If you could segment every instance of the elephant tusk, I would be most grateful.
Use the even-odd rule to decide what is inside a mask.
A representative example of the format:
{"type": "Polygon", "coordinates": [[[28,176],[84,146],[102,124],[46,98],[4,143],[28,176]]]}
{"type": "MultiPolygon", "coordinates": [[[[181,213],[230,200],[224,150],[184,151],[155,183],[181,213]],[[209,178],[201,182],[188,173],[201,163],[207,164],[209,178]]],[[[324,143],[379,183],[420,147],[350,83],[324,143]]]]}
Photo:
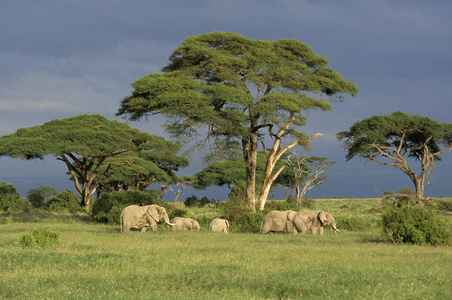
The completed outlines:
{"type": "Polygon", "coordinates": [[[165,221],[168,225],[173,226],[175,226],[175,224],[165,221]]]}
{"type": "Polygon", "coordinates": [[[339,230],[334,226],[332,226],[335,231],[339,232],[341,230],[339,230]]]}

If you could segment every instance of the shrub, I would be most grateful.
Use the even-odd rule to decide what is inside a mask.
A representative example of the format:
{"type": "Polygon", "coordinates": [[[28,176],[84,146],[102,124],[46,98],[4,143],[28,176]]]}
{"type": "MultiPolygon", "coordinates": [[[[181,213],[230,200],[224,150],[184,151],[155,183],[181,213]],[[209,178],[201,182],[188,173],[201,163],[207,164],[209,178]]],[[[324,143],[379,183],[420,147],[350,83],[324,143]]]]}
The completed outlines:
{"type": "Polygon", "coordinates": [[[343,229],[351,231],[358,231],[370,229],[372,228],[371,222],[367,219],[363,218],[351,217],[347,217],[349,218],[342,218],[337,221],[337,227],[341,230],[343,229]]]}
{"type": "Polygon", "coordinates": [[[184,202],[185,206],[188,207],[204,207],[210,204],[211,203],[216,203],[216,201],[214,200],[210,200],[206,197],[205,196],[200,199],[197,197],[193,195],[191,196],[186,198],[186,199],[184,202]]]}
{"type": "Polygon", "coordinates": [[[138,190],[129,190],[131,191],[114,192],[102,194],[100,198],[97,199],[93,205],[92,211],[92,215],[97,222],[113,224],[119,224],[120,219],[120,215],[122,211],[126,206],[133,205],[140,205],[140,206],[153,204],[164,205],[164,202],[158,198],[155,194],[151,193],[143,193],[138,190]]]}
{"type": "Polygon", "coordinates": [[[258,232],[260,229],[261,224],[264,214],[265,213],[255,213],[245,212],[244,214],[238,215],[230,225],[231,226],[231,230],[236,231],[245,231],[258,232]]]}
{"type": "Polygon", "coordinates": [[[58,192],[55,188],[43,186],[39,186],[41,187],[31,189],[27,191],[27,197],[28,199],[35,208],[40,208],[45,206],[48,201],[53,198],[58,194],[58,192]]]}
{"type": "Polygon", "coordinates": [[[1,215],[0,216],[0,224],[6,224],[13,223],[13,219],[10,212],[8,212],[10,211],[6,212],[1,215]]]}
{"type": "Polygon", "coordinates": [[[77,197],[71,190],[67,189],[64,190],[64,191],[57,194],[56,197],[48,202],[48,210],[50,211],[61,212],[59,211],[66,212],[71,212],[71,213],[75,212],[82,211],[79,201],[77,197]]]}
{"type": "Polygon", "coordinates": [[[46,228],[42,228],[40,229],[34,229],[22,235],[22,236],[15,244],[19,246],[25,247],[29,247],[38,246],[43,247],[53,245],[59,243],[59,237],[61,234],[61,232],[53,230],[46,228]]]}
{"type": "Polygon", "coordinates": [[[297,205],[293,202],[281,200],[267,200],[265,204],[264,211],[266,213],[273,210],[277,210],[281,211],[288,210],[296,210],[297,205]]]}
{"type": "Polygon", "coordinates": [[[170,218],[179,217],[187,217],[188,211],[188,210],[180,208],[178,208],[168,211],[167,209],[167,212],[170,216],[170,218]]]}
{"type": "Polygon", "coordinates": [[[248,201],[245,200],[245,198],[237,197],[235,197],[223,202],[221,206],[221,210],[223,211],[223,218],[224,218],[230,221],[234,221],[237,217],[245,213],[250,212],[251,212],[248,201]]]}
{"type": "Polygon", "coordinates": [[[400,206],[404,204],[411,204],[413,201],[415,197],[415,192],[412,188],[408,187],[402,187],[404,188],[397,189],[398,194],[402,194],[401,195],[394,197],[396,198],[394,202],[396,206],[400,206]]]}
{"type": "Polygon", "coordinates": [[[424,208],[407,205],[402,206],[393,208],[391,206],[383,215],[382,219],[383,233],[386,236],[388,240],[394,243],[410,243],[417,244],[440,245],[446,245],[450,243],[450,235],[448,227],[443,222],[435,213],[424,208]]]}

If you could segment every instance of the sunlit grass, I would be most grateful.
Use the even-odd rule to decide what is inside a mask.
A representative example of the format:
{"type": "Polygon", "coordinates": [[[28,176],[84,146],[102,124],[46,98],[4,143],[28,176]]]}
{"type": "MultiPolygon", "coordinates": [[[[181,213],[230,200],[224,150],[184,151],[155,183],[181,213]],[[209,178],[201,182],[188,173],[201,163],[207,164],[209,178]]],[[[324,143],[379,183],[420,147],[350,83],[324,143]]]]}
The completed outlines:
{"type": "Polygon", "coordinates": [[[323,236],[299,235],[295,236],[283,234],[266,235],[247,233],[235,233],[225,234],[202,231],[167,232],[162,231],[141,233],[136,231],[120,233],[118,227],[77,222],[73,224],[61,223],[15,223],[0,225],[0,299],[36,299],[40,298],[61,299],[97,298],[116,299],[291,299],[328,297],[334,299],[450,299],[452,295],[452,251],[450,247],[433,247],[389,244],[382,241],[379,230],[360,232],[341,231],[336,237],[328,229],[323,236]],[[44,248],[24,248],[15,246],[13,241],[26,231],[42,227],[52,227],[61,232],[60,245],[44,248]]]}

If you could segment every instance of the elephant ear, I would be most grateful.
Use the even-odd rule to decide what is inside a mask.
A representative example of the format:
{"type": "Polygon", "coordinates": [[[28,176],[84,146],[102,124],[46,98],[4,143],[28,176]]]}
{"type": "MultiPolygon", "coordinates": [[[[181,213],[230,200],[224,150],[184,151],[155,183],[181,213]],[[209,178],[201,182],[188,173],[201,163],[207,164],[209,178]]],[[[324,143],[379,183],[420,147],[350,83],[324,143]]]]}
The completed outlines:
{"type": "Polygon", "coordinates": [[[297,213],[298,212],[292,211],[287,214],[287,218],[289,221],[293,221],[294,218],[297,213]]]}
{"type": "Polygon", "coordinates": [[[327,222],[327,213],[324,211],[320,211],[318,215],[318,218],[322,224],[322,226],[325,222],[326,220],[327,222]]]}
{"type": "Polygon", "coordinates": [[[157,207],[151,205],[151,206],[148,207],[147,212],[153,220],[154,219],[156,222],[160,220],[159,216],[159,212],[157,208],[157,207]]]}

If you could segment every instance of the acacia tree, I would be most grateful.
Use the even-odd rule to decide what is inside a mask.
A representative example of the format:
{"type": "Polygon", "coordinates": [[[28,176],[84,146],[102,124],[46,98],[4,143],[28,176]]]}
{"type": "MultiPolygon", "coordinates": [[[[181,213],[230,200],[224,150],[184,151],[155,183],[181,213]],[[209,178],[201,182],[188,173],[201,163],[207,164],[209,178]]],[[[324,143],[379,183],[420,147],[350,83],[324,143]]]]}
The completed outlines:
{"type": "Polygon", "coordinates": [[[342,131],[337,134],[338,139],[344,141],[343,146],[347,152],[346,159],[349,160],[356,156],[384,165],[396,167],[409,176],[415,187],[416,197],[422,206],[424,201],[423,197],[425,181],[429,182],[429,176],[433,174],[436,163],[440,159],[440,154],[444,152],[452,149],[452,123],[441,123],[422,116],[415,115],[411,116],[399,111],[385,116],[374,116],[355,123],[348,131],[342,131]],[[409,164],[409,158],[420,163],[420,171],[418,175],[409,164]]]}
{"type": "MultiPolygon", "coordinates": [[[[75,188],[81,194],[81,206],[89,210],[90,205],[90,198],[94,194],[100,183],[109,173],[112,164],[108,164],[107,168],[100,174],[99,170],[107,158],[124,153],[145,150],[154,150],[163,147],[167,149],[172,148],[177,151],[178,147],[174,144],[163,139],[163,138],[142,132],[118,121],[111,121],[100,115],[82,115],[73,117],[51,121],[38,126],[18,129],[15,133],[0,137],[0,156],[7,156],[26,159],[43,158],[47,155],[53,155],[65,163],[75,184],[75,188]]],[[[123,166],[129,162],[122,162],[123,166]]]]}
{"type": "Polygon", "coordinates": [[[325,174],[325,171],[336,163],[329,161],[327,157],[299,157],[294,154],[288,156],[286,162],[292,170],[294,178],[293,183],[296,195],[296,203],[301,204],[304,197],[308,190],[316,187],[321,184],[328,179],[328,175],[325,174]]]}
{"type": "Polygon", "coordinates": [[[128,190],[132,188],[136,188],[142,191],[150,185],[158,180],[169,180],[169,177],[164,170],[160,169],[156,164],[151,161],[140,158],[137,152],[132,155],[127,153],[119,155],[113,157],[109,157],[99,170],[98,177],[102,176],[107,168],[111,168],[109,172],[100,183],[99,188],[108,192],[128,190]],[[127,164],[123,165],[125,161],[127,164]]]}
{"type": "Polygon", "coordinates": [[[276,41],[260,40],[252,40],[235,33],[214,32],[186,38],[169,57],[170,63],[159,73],[150,74],[132,83],[134,89],[131,95],[122,100],[118,115],[126,115],[131,121],[158,114],[167,117],[166,130],[175,137],[187,141],[198,137],[197,146],[210,146],[214,154],[223,158],[230,158],[231,150],[241,150],[246,168],[246,195],[249,201],[250,208],[254,210],[258,201],[256,193],[256,162],[259,142],[263,137],[262,131],[266,129],[272,137],[275,146],[269,155],[270,162],[269,169],[274,168],[274,162],[280,158],[281,138],[292,137],[289,147],[307,142],[306,136],[298,129],[305,124],[304,110],[311,109],[331,110],[331,105],[321,97],[341,98],[344,93],[355,95],[358,91],[354,84],[342,78],[340,74],[328,67],[328,59],[313,52],[309,46],[296,40],[282,39],[276,41]]]}
{"type": "Polygon", "coordinates": [[[127,190],[133,187],[137,188],[142,191],[149,187],[152,183],[159,182],[172,182],[174,177],[177,177],[174,172],[189,165],[188,159],[178,156],[174,152],[174,145],[169,142],[170,147],[168,150],[163,143],[158,151],[141,151],[138,153],[127,153],[108,158],[106,161],[107,163],[102,166],[99,173],[102,174],[107,167],[112,166],[108,176],[101,181],[100,187],[108,191],[116,191],[127,190]],[[120,166],[124,161],[128,162],[126,166],[120,166]]]}

